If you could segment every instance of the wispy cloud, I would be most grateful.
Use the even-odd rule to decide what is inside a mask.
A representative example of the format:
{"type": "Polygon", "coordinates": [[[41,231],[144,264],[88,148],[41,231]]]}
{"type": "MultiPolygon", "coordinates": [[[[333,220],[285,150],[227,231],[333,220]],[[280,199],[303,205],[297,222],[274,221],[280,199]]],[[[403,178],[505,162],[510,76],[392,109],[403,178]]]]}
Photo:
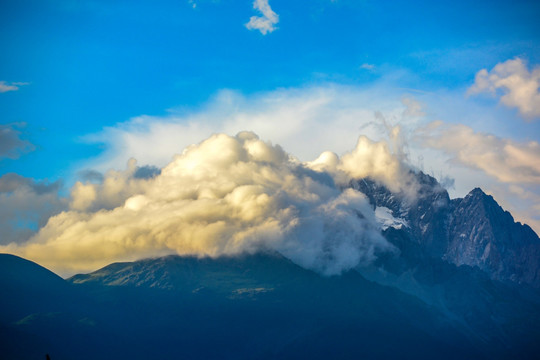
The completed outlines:
{"type": "Polygon", "coordinates": [[[523,183],[540,184],[540,143],[535,141],[523,142],[518,142],[496,136],[491,134],[475,132],[471,127],[461,124],[444,124],[441,120],[429,124],[425,127],[418,129],[417,134],[424,146],[436,149],[441,149],[451,156],[452,161],[481,170],[503,183],[523,183]]]}
{"type": "Polygon", "coordinates": [[[35,148],[29,141],[21,139],[22,132],[19,130],[25,127],[26,123],[12,123],[10,124],[0,124],[0,159],[3,158],[17,159],[23,154],[27,152],[31,151],[35,148]]]}
{"type": "Polygon", "coordinates": [[[380,110],[390,117],[400,117],[406,107],[400,102],[400,96],[390,90],[371,87],[367,89],[328,85],[321,87],[283,89],[246,96],[232,90],[222,90],[206,104],[199,109],[186,113],[176,113],[173,109],[168,116],[140,116],[114,127],[106,128],[104,132],[85,137],[88,142],[104,143],[107,149],[99,159],[95,159],[88,166],[100,171],[123,167],[130,157],[134,157],[142,164],[150,164],[162,166],[168,163],[174,153],[215,133],[221,132],[232,135],[244,130],[254,131],[263,138],[269,139],[283,146],[302,161],[314,160],[321,152],[329,149],[340,155],[353,147],[361,133],[374,140],[384,139],[387,133],[375,116],[375,112],[380,110]],[[328,119],[333,120],[330,127],[328,119]]]}
{"type": "Polygon", "coordinates": [[[0,228],[2,229],[0,239],[0,244],[4,245],[12,242],[17,243],[22,243],[44,226],[49,218],[67,207],[67,201],[58,196],[58,192],[62,186],[61,182],[38,181],[12,173],[7,173],[0,177],[0,228]]]}
{"type": "Polygon", "coordinates": [[[15,91],[19,90],[21,86],[24,86],[30,84],[26,82],[12,82],[0,81],[0,93],[10,92],[11,91],[15,91]]]}
{"type": "Polygon", "coordinates": [[[247,29],[252,30],[258,30],[264,35],[272,32],[276,29],[275,25],[279,22],[279,17],[271,8],[267,0],[255,0],[253,3],[253,8],[259,11],[263,16],[252,16],[249,22],[245,25],[247,29]]]}
{"type": "Polygon", "coordinates": [[[422,117],[426,115],[426,114],[423,110],[423,105],[413,97],[411,96],[404,96],[401,100],[402,104],[406,107],[403,114],[404,116],[413,117],[422,117]]]}
{"type": "Polygon", "coordinates": [[[363,63],[365,64],[360,65],[360,69],[369,70],[370,70],[370,71],[375,69],[375,65],[367,63],[363,63]]]}
{"type": "Polygon", "coordinates": [[[483,69],[476,74],[474,83],[468,90],[468,94],[472,95],[486,92],[495,95],[501,95],[500,100],[505,106],[517,108],[522,116],[529,119],[537,117],[540,117],[540,66],[535,66],[532,71],[528,70],[525,62],[520,57],[497,64],[491,71],[483,69]]]}

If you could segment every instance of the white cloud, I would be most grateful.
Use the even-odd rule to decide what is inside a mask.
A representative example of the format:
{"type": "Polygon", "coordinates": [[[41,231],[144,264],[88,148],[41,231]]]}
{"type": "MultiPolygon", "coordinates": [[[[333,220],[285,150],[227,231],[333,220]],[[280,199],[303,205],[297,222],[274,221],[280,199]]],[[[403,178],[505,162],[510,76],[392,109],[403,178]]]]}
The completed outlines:
{"type": "Polygon", "coordinates": [[[188,147],[152,178],[134,178],[136,163],[132,160],[125,171],[108,172],[102,184],[76,183],[71,194],[71,209],[54,216],[28,243],[0,246],[0,250],[21,255],[64,274],[92,270],[115,261],[123,261],[173,253],[212,256],[269,250],[277,251],[302,266],[327,274],[335,274],[358,265],[371,262],[379,251],[392,251],[392,247],[382,236],[371,205],[363,194],[353,189],[344,190],[334,182],[356,173],[349,173],[363,168],[362,176],[379,175],[387,183],[397,181],[377,172],[381,165],[399,166],[384,145],[361,138],[356,149],[341,159],[334,157],[336,168],[329,172],[315,171],[294,159],[279,146],[260,140],[254,133],[243,132],[234,137],[222,134],[214,135],[199,144],[188,147]]]}
{"type": "Polygon", "coordinates": [[[152,164],[161,167],[168,163],[175,151],[200,141],[214,133],[224,133],[232,135],[244,130],[250,130],[285,147],[289,152],[303,161],[313,160],[323,151],[330,149],[340,155],[353,147],[361,133],[373,140],[388,139],[388,130],[375,115],[376,111],[380,110],[395,123],[399,121],[403,126],[407,124],[401,118],[405,108],[400,101],[400,96],[385,89],[370,88],[366,89],[327,85],[329,86],[295,89],[284,89],[245,97],[238,93],[228,90],[221,91],[207,105],[188,113],[176,113],[172,111],[170,115],[161,117],[151,116],[142,116],[106,129],[104,132],[85,137],[88,142],[104,143],[108,150],[99,158],[94,160],[85,166],[104,172],[111,168],[121,168],[131,157],[135,158],[142,164],[152,164]]]}
{"type": "Polygon", "coordinates": [[[496,95],[499,90],[503,93],[500,100],[505,106],[517,108],[522,116],[529,118],[540,117],[540,66],[534,67],[532,71],[528,70],[525,62],[520,57],[497,64],[489,73],[486,68],[481,70],[475,75],[475,83],[468,90],[468,94],[477,94],[485,92],[496,95]]]}
{"type": "Polygon", "coordinates": [[[261,34],[265,35],[272,32],[276,29],[275,25],[279,22],[279,17],[271,8],[267,0],[255,0],[253,3],[253,8],[259,11],[263,16],[252,16],[249,22],[245,25],[247,29],[252,30],[259,30],[261,34]]]}
{"type": "Polygon", "coordinates": [[[16,91],[20,89],[20,86],[28,85],[28,83],[24,82],[11,82],[11,83],[4,81],[0,81],[0,93],[3,93],[11,91],[16,91]]]}

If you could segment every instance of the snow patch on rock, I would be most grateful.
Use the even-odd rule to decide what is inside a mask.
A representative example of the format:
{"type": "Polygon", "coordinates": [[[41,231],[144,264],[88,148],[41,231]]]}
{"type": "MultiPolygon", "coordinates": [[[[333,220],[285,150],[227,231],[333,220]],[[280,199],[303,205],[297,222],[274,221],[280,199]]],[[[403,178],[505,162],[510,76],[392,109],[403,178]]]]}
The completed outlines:
{"type": "Polygon", "coordinates": [[[406,227],[408,226],[407,221],[402,218],[397,218],[392,215],[392,210],[386,207],[376,207],[375,212],[376,219],[379,225],[381,226],[382,230],[386,230],[387,228],[392,227],[396,229],[400,229],[405,226],[406,227]]]}

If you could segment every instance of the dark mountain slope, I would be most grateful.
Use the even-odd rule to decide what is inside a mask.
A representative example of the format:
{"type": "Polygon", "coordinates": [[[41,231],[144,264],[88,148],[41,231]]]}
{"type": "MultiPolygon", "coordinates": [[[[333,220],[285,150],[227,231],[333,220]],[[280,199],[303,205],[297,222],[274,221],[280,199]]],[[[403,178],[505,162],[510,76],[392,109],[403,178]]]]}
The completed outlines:
{"type": "Polygon", "coordinates": [[[87,337],[84,330],[88,327],[84,323],[85,315],[81,314],[81,305],[85,297],[80,293],[69,283],[50,271],[37,264],[19,257],[7,254],[0,254],[0,335],[0,359],[36,359],[45,358],[45,354],[52,352],[56,355],[54,359],[69,359],[77,357],[68,354],[76,347],[80,347],[77,352],[90,345],[83,340],[87,337]]]}
{"type": "Polygon", "coordinates": [[[103,291],[103,285],[114,292],[130,291],[144,302],[145,313],[138,315],[143,319],[150,318],[160,327],[170,328],[168,341],[156,332],[132,328],[130,337],[139,338],[174,354],[197,358],[296,358],[300,357],[323,358],[333,357],[344,358],[375,358],[405,351],[405,359],[439,355],[442,348],[448,351],[448,358],[470,355],[479,356],[482,350],[470,344],[469,340],[438,312],[418,300],[399,291],[369,282],[353,271],[338,277],[326,278],[301,268],[278,254],[258,254],[239,257],[211,259],[200,259],[175,256],[132,263],[113,264],[91,274],[74,276],[70,281],[98,292],[103,291]],[[195,348],[190,343],[200,341],[200,337],[208,338],[208,346],[203,349],[195,348]],[[175,341],[181,341],[184,352],[178,352],[175,341]],[[176,309],[165,313],[161,309],[176,309]]]}
{"type": "Polygon", "coordinates": [[[538,290],[522,285],[494,280],[485,272],[478,268],[465,265],[458,266],[438,258],[425,256],[420,245],[414,243],[409,238],[410,234],[401,229],[389,228],[383,232],[387,239],[402,250],[399,256],[386,255],[381,257],[370,267],[357,268],[359,272],[367,278],[378,283],[395,288],[421,299],[441,312],[448,318],[463,326],[464,331],[481,343],[487,344],[498,353],[517,358],[534,358],[533,354],[540,350],[540,299],[538,290]]]}
{"type": "MultiPolygon", "coordinates": [[[[44,306],[40,312],[25,314],[17,321],[0,323],[11,343],[1,345],[6,359],[33,358],[36,351],[24,347],[33,342],[41,353],[49,353],[53,359],[174,358],[209,359],[330,358],[369,358],[391,357],[397,353],[403,358],[436,358],[490,357],[490,350],[464,333],[461,328],[438,311],[415,298],[400,291],[367,281],[356,272],[350,272],[339,277],[327,278],[301,268],[277,254],[258,254],[234,258],[200,259],[174,256],[131,263],[113,264],[91,274],[74,276],[63,295],[73,301],[58,312],[44,306]]],[[[32,284],[19,284],[19,291],[32,293],[32,284]]],[[[44,289],[43,296],[50,296],[51,292],[44,289]]]]}
{"type": "Polygon", "coordinates": [[[452,201],[452,212],[450,216],[449,227],[448,246],[444,258],[453,263],[459,265],[463,264],[480,268],[496,279],[527,283],[536,286],[540,286],[540,239],[529,226],[516,223],[510,213],[503,210],[491,196],[485,194],[480,188],[472,190],[464,199],[456,199],[452,201]]]}
{"type": "Polygon", "coordinates": [[[58,311],[64,307],[66,303],[66,295],[69,291],[70,286],[65,280],[40,265],[16,256],[7,254],[0,254],[0,288],[3,295],[0,298],[0,308],[2,311],[0,314],[0,320],[9,322],[19,320],[22,315],[39,312],[45,309],[48,311],[58,311]]]}

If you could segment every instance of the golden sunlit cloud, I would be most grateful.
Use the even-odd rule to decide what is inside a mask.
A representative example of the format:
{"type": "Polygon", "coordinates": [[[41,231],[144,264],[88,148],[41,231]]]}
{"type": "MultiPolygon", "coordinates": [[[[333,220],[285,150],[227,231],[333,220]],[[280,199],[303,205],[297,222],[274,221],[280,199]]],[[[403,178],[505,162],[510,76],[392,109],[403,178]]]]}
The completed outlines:
{"type": "Polygon", "coordinates": [[[264,251],[277,251],[302,266],[326,274],[336,274],[361,264],[367,264],[376,258],[377,252],[394,249],[382,236],[373,209],[363,194],[351,188],[342,190],[349,179],[357,177],[373,177],[397,192],[411,186],[408,171],[385,143],[377,143],[361,136],[355,149],[341,157],[327,152],[312,163],[301,163],[280,147],[263,141],[252,132],[242,132],[234,137],[222,134],[214,135],[199,144],[188,147],[159,172],[147,177],[136,177],[136,161],[131,159],[125,171],[109,171],[100,183],[77,183],[72,187],[70,209],[50,218],[47,224],[27,243],[2,246],[0,250],[20,255],[38,262],[62,274],[94,270],[115,261],[126,261],[174,253],[184,255],[215,256],[264,251]]]}

